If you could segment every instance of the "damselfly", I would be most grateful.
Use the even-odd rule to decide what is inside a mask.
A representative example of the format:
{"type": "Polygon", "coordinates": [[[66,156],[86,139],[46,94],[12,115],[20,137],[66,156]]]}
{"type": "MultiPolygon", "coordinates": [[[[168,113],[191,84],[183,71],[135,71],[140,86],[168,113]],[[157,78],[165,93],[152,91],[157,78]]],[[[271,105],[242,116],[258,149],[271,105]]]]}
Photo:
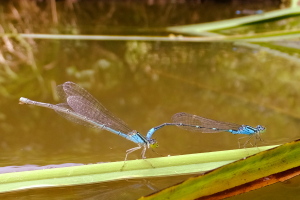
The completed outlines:
{"type": "Polygon", "coordinates": [[[29,104],[37,106],[49,108],[55,111],[65,118],[73,122],[88,126],[94,128],[103,129],[118,135],[139,145],[126,151],[125,161],[127,159],[127,155],[137,150],[142,148],[142,152],[141,154],[142,158],[146,158],[145,153],[147,148],[154,148],[158,146],[156,140],[149,138],[145,137],[135,130],[128,127],[127,124],[120,119],[116,117],[109,111],[96,99],[88,92],[84,89],[76,84],[72,82],[66,82],[63,84],[58,86],[57,90],[60,97],[64,102],[56,105],[52,104],[33,101],[29,99],[22,97],[20,99],[20,104],[29,104]]]}
{"type": "Polygon", "coordinates": [[[249,142],[251,138],[251,137],[255,136],[256,138],[260,139],[259,134],[265,132],[266,128],[260,125],[256,126],[255,128],[248,125],[241,125],[227,122],[223,122],[205,118],[198,116],[182,112],[180,113],[176,113],[172,118],[173,123],[165,123],[153,128],[148,131],[146,138],[151,138],[155,131],[165,126],[177,126],[186,130],[192,131],[196,131],[204,133],[231,132],[229,133],[236,134],[241,134],[250,135],[250,137],[246,143],[245,144],[249,142]]]}

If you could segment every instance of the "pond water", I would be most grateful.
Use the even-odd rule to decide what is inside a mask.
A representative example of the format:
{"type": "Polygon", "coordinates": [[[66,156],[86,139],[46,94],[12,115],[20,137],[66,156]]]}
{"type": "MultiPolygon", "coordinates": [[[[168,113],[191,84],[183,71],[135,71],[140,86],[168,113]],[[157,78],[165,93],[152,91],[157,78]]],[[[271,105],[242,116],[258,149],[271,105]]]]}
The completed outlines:
{"type": "MultiPolygon", "coordinates": [[[[149,129],[165,122],[171,122],[172,115],[178,112],[186,112],[217,120],[255,126],[259,124],[268,128],[261,137],[265,140],[257,145],[271,145],[285,143],[299,138],[299,96],[300,64],[257,48],[251,48],[235,43],[210,42],[204,43],[173,42],[117,41],[49,40],[19,39],[9,40],[15,49],[10,52],[6,46],[3,50],[8,61],[1,71],[0,95],[1,167],[58,165],[67,163],[84,164],[119,161],[124,159],[126,150],[135,147],[135,144],[109,132],[95,130],[74,124],[64,119],[49,109],[18,104],[18,98],[25,97],[38,101],[56,104],[60,103],[55,89],[56,85],[69,81],[75,82],[86,89],[116,116],[123,120],[133,129],[145,135],[149,129]]],[[[76,3],[68,5],[67,2],[56,2],[61,23],[49,28],[49,21],[40,26],[33,24],[29,31],[43,33],[56,33],[63,25],[66,33],[79,30],[85,34],[139,33],[137,18],[133,23],[134,29],[129,31],[128,22],[113,21],[122,18],[112,9],[134,8],[141,13],[142,8],[148,9],[141,21],[149,19],[148,28],[175,25],[174,21],[167,23],[161,19],[159,25],[155,23],[152,7],[135,4],[133,8],[121,3],[107,4],[99,1],[95,8],[106,12],[102,14],[83,12],[92,9],[90,4],[76,3]],[[72,16],[73,23],[67,32],[66,24],[67,19],[62,17],[72,16]],[[97,19],[106,22],[94,28],[97,19]],[[80,14],[74,15],[78,6],[82,8],[80,14]],[[64,14],[60,11],[68,9],[70,13],[64,14]],[[96,21],[82,21],[92,18],[96,21]],[[109,26],[113,26],[110,32],[109,26]]],[[[2,194],[2,197],[15,197],[26,196],[38,199],[47,196],[86,199],[132,199],[154,192],[186,178],[185,176],[166,178],[122,181],[64,188],[16,192],[12,194],[2,194]]],[[[163,156],[216,151],[238,148],[238,140],[241,136],[228,133],[205,134],[187,131],[173,127],[165,127],[156,132],[153,137],[159,142],[157,153],[163,156]]],[[[266,192],[272,196],[275,190],[286,197],[288,192],[291,197],[298,192],[299,177],[286,184],[278,184],[245,194],[243,199],[252,199],[266,192]]],[[[19,9],[20,14],[24,14],[24,4],[9,3],[1,5],[7,13],[1,14],[11,20],[5,28],[11,30],[13,26],[19,31],[25,32],[20,21],[11,18],[13,8],[19,9]]],[[[40,21],[48,15],[43,13],[50,9],[48,5],[28,3],[34,11],[23,23],[28,23],[42,13],[40,21]]],[[[155,11],[165,11],[169,8],[171,18],[180,6],[174,3],[175,6],[155,5],[155,11]]],[[[258,9],[270,10],[276,7],[276,4],[263,5],[259,4],[245,6],[250,10],[258,9]]],[[[232,11],[244,6],[227,3],[229,15],[222,13],[224,18],[233,17],[232,11]]],[[[209,16],[205,19],[190,21],[184,17],[180,23],[192,23],[215,20],[209,16]]],[[[140,159],[140,150],[129,155],[129,159],[140,159]]],[[[216,3],[207,5],[219,10],[223,5],[216,3]]],[[[146,157],[157,157],[156,153],[147,150],[146,157]]],[[[192,4],[181,4],[186,13],[192,4]]],[[[202,4],[196,4],[200,9],[204,9],[202,4]]],[[[144,25],[142,32],[148,32],[144,25]]]]}

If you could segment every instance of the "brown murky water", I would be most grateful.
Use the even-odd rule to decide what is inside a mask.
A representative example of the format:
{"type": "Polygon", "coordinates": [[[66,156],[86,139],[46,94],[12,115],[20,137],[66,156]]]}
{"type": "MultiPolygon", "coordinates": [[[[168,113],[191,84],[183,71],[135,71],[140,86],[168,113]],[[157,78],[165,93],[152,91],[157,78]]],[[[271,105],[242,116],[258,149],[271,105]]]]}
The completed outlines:
{"type": "MultiPolygon", "coordinates": [[[[145,135],[149,129],[162,123],[171,121],[171,116],[178,112],[187,112],[217,120],[255,126],[259,124],[267,127],[267,131],[262,137],[265,142],[258,145],[272,145],[291,141],[299,138],[299,84],[300,76],[298,63],[266,52],[262,50],[245,47],[234,43],[213,43],[110,41],[47,40],[31,40],[11,39],[14,50],[10,51],[4,46],[2,52],[9,61],[1,70],[0,79],[0,137],[1,167],[57,165],[67,163],[85,164],[123,160],[127,149],[133,148],[135,144],[109,132],[95,130],[73,124],[48,109],[18,104],[18,99],[22,96],[38,101],[56,104],[60,102],[55,91],[55,86],[67,81],[72,81],[84,87],[115,115],[123,120],[132,128],[145,135]]],[[[16,198],[27,196],[34,199],[58,197],[77,199],[130,199],[145,195],[168,186],[171,180],[175,183],[187,177],[122,181],[64,188],[44,189],[3,194],[3,198],[16,198]]],[[[40,32],[58,32],[63,26],[66,33],[80,30],[85,33],[102,34],[114,33],[123,34],[138,33],[138,20],[133,22],[133,30],[128,30],[128,19],[124,18],[123,27],[121,21],[113,22],[120,18],[113,9],[121,9],[127,5],[116,3],[112,4],[100,3],[95,8],[108,11],[91,17],[85,10],[93,9],[89,5],[71,4],[57,2],[57,10],[60,17],[57,25],[50,28],[41,23],[40,32]],[[70,15],[78,24],[77,28],[72,22],[67,32],[67,14],[60,13],[60,9],[69,9],[70,15]],[[79,21],[90,17],[105,22],[94,28],[96,21],[79,21]],[[75,15],[72,6],[82,6],[81,14],[75,15]],[[109,8],[114,15],[109,16],[109,8]]],[[[238,136],[227,133],[204,134],[184,131],[175,127],[166,127],[153,134],[160,146],[156,151],[162,155],[176,155],[238,148],[238,136]]],[[[300,182],[298,177],[287,184],[278,184],[245,194],[245,199],[252,199],[263,194],[273,194],[275,190],[277,195],[297,194],[295,184],[300,182]]],[[[16,26],[18,31],[25,30],[9,9],[19,9],[20,14],[24,14],[24,5],[7,3],[2,5],[6,12],[1,14],[11,20],[5,28],[6,32],[16,26]]],[[[45,17],[43,13],[49,10],[49,6],[43,7],[42,3],[34,7],[31,15],[22,23],[26,24],[38,16],[45,17]]],[[[153,22],[152,11],[146,10],[149,16],[140,20],[149,20],[148,27],[163,27],[177,24],[168,17],[171,23],[164,23],[168,18],[160,20],[160,25],[153,22]]],[[[224,14],[224,18],[234,16],[235,4],[229,4],[229,15],[224,14]]],[[[139,159],[140,151],[130,154],[129,159],[139,159]]],[[[191,21],[187,19],[177,23],[199,23],[203,19],[191,21]]],[[[156,4],[156,9],[166,10],[168,6],[156,4]]],[[[157,157],[155,153],[148,151],[146,157],[157,157]]],[[[209,15],[204,21],[218,20],[209,15]]],[[[185,14],[191,4],[184,4],[185,14]]],[[[33,23],[32,30],[38,30],[38,25],[33,23]]],[[[219,10],[224,5],[216,4],[215,9],[219,10]]],[[[134,4],[137,11],[144,7],[134,4]]],[[[177,4],[168,9],[179,9],[177,4]]],[[[145,23],[142,32],[148,32],[145,23]]],[[[267,8],[271,9],[277,5],[270,4],[267,8]]]]}

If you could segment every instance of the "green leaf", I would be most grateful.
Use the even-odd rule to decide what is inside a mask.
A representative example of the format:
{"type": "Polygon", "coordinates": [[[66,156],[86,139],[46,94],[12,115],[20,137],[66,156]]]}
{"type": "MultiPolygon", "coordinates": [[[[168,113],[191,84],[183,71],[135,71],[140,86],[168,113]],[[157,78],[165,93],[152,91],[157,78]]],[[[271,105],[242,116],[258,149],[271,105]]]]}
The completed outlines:
{"type": "Polygon", "coordinates": [[[273,148],[276,146],[269,146],[265,147],[257,147],[253,148],[232,150],[185,155],[164,157],[127,161],[115,162],[99,164],[92,164],[88,165],[59,168],[38,170],[12,173],[0,174],[0,192],[5,192],[27,188],[42,187],[67,186],[74,185],[87,184],[124,179],[128,179],[152,177],[186,174],[203,172],[214,169],[234,161],[267,149],[273,148]]]}
{"type": "Polygon", "coordinates": [[[269,20],[273,20],[277,18],[289,17],[295,15],[299,15],[300,11],[299,7],[294,7],[290,8],[278,10],[267,12],[260,14],[249,16],[231,19],[226,20],[222,20],[213,22],[209,22],[200,24],[195,24],[178,26],[168,27],[167,30],[173,32],[184,34],[201,35],[206,32],[209,31],[214,31],[223,29],[227,29],[254,23],[263,22],[269,20]]]}
{"type": "MultiPolygon", "coordinates": [[[[179,199],[194,199],[204,197],[208,197],[212,195],[238,187],[242,187],[239,190],[243,191],[242,185],[255,181],[268,176],[286,171],[300,166],[300,161],[299,157],[300,153],[300,140],[298,140],[293,142],[285,144],[270,150],[264,151],[252,156],[224,166],[209,172],[202,176],[192,177],[180,184],[170,187],[150,196],[140,198],[144,200],[152,199],[150,200],[159,199],[170,199],[174,200],[179,199]]],[[[263,181],[269,180],[268,178],[260,180],[263,181]]]]}

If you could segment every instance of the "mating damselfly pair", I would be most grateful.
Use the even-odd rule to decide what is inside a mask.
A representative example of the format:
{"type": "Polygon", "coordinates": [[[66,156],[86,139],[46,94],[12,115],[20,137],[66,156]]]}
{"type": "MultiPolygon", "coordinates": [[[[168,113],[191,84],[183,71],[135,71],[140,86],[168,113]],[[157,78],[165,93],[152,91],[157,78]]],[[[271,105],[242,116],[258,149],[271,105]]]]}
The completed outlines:
{"type": "Polygon", "coordinates": [[[225,122],[217,121],[186,113],[176,113],[172,118],[173,123],[165,123],[150,129],[145,137],[138,132],[128,127],[128,125],[120,119],[116,117],[109,111],[96,99],[88,92],[78,85],[72,82],[67,82],[57,87],[58,96],[65,102],[56,105],[34,101],[23,97],[20,98],[20,104],[29,104],[49,108],[54,110],[59,114],[69,120],[80,124],[95,128],[107,130],[108,131],[121,136],[139,145],[126,151],[125,161],[127,160],[128,154],[142,148],[141,156],[144,160],[147,148],[154,148],[158,146],[157,141],[151,136],[159,129],[166,126],[177,126],[190,131],[198,131],[204,133],[229,132],[233,134],[241,134],[259,137],[259,134],[265,131],[265,127],[259,125],[255,128],[247,125],[241,125],[225,122]]]}

